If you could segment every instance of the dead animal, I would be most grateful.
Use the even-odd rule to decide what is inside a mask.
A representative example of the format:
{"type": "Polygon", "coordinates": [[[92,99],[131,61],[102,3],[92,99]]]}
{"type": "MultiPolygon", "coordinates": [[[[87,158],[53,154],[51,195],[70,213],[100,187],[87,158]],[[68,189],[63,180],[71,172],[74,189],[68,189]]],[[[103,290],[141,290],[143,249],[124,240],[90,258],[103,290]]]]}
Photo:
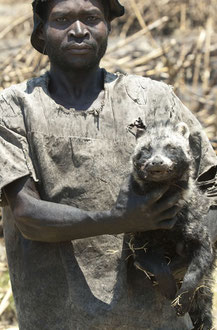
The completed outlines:
{"type": "Polygon", "coordinates": [[[141,232],[129,234],[129,246],[132,253],[134,266],[142,271],[156,284],[163,295],[172,301],[171,305],[175,308],[177,315],[182,316],[188,311],[195,329],[211,330],[212,326],[212,294],[211,290],[212,272],[215,259],[215,252],[210,239],[206,221],[206,215],[209,209],[209,200],[205,193],[200,190],[195,182],[193,168],[193,161],[189,145],[189,130],[186,124],[182,122],[174,126],[170,123],[157,125],[148,129],[138,121],[137,130],[137,143],[132,158],[133,168],[131,178],[133,187],[138,194],[144,194],[152,188],[165,185],[169,187],[167,194],[172,194],[179,189],[181,196],[179,203],[181,208],[177,215],[178,219],[173,229],[169,230],[160,230],[145,232],[141,232]],[[185,274],[174,277],[173,270],[177,256],[183,257],[183,266],[188,265],[185,274]]]}

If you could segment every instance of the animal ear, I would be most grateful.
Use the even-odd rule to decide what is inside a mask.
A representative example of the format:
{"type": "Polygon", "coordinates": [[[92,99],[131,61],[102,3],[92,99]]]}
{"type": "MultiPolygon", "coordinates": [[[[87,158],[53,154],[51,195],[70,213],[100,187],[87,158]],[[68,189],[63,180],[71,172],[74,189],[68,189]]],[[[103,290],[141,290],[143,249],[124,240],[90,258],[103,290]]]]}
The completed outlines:
{"type": "Polygon", "coordinates": [[[144,129],[139,128],[135,126],[131,127],[133,126],[128,126],[128,131],[136,137],[136,139],[137,139],[143,135],[145,131],[144,129]]]}
{"type": "Polygon", "coordinates": [[[184,136],[187,140],[189,138],[190,134],[189,128],[188,127],[186,123],[182,122],[178,123],[176,126],[177,132],[184,136]]]}
{"type": "Polygon", "coordinates": [[[143,135],[146,129],[146,127],[143,122],[141,118],[139,117],[134,123],[129,125],[128,127],[128,131],[133,134],[136,138],[137,139],[143,135]]]}
{"type": "Polygon", "coordinates": [[[139,128],[137,128],[136,135],[135,134],[137,140],[139,138],[145,133],[145,129],[139,128]]]}

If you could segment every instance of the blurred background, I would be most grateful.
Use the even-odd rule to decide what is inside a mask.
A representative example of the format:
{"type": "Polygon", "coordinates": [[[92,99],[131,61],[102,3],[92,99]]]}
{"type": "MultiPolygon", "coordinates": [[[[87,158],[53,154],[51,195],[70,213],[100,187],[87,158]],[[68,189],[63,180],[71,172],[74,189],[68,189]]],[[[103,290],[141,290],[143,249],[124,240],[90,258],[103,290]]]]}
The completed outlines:
{"type": "MultiPolygon", "coordinates": [[[[191,109],[202,124],[215,150],[217,151],[217,17],[217,0],[120,0],[126,8],[126,15],[112,23],[112,30],[106,55],[101,65],[111,72],[120,72],[141,75],[165,82],[173,86],[176,93],[185,105],[191,109]]],[[[49,68],[47,57],[36,52],[30,45],[29,38],[32,28],[31,0],[0,0],[0,90],[13,84],[21,82],[29,78],[43,73],[49,68]]],[[[4,240],[0,224],[0,329],[17,329],[13,299],[10,286],[4,244],[4,240]]],[[[217,274],[213,280],[213,289],[215,293],[214,302],[214,315],[217,315],[217,274]]]]}

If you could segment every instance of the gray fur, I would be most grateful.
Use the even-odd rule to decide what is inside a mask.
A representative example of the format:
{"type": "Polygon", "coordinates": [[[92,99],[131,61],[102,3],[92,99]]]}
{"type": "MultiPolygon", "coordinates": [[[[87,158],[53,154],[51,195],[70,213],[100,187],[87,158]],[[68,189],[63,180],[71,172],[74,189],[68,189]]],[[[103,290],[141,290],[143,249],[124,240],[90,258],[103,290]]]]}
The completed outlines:
{"type": "Polygon", "coordinates": [[[181,122],[174,127],[169,124],[159,124],[147,129],[139,130],[137,136],[137,143],[132,159],[133,168],[132,173],[133,185],[138,194],[144,194],[154,186],[165,185],[169,186],[168,194],[172,194],[179,189],[182,196],[179,203],[182,208],[177,215],[178,219],[173,229],[169,231],[163,230],[130,234],[129,245],[133,253],[135,267],[141,270],[154,282],[158,282],[159,289],[163,295],[172,300],[171,305],[175,308],[177,315],[181,316],[189,312],[195,329],[211,330],[212,326],[212,307],[211,276],[215,258],[215,252],[212,247],[206,223],[206,215],[209,209],[209,200],[203,192],[199,190],[195,181],[193,167],[194,161],[192,157],[189,145],[189,131],[187,125],[181,122]],[[170,266],[178,256],[183,258],[183,266],[188,263],[188,267],[184,275],[179,275],[174,277],[173,270],[170,266]],[[181,243],[184,242],[184,249],[181,243]]]}

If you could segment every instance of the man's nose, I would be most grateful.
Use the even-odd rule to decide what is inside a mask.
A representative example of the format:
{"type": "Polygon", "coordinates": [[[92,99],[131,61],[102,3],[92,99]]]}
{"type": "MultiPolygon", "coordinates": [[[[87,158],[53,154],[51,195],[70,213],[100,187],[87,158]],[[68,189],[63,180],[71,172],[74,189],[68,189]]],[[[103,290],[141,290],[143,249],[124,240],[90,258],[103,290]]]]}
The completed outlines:
{"type": "Polygon", "coordinates": [[[80,21],[78,20],[74,22],[71,26],[69,31],[69,35],[70,37],[79,38],[83,38],[89,36],[89,32],[86,26],[80,21]]]}

